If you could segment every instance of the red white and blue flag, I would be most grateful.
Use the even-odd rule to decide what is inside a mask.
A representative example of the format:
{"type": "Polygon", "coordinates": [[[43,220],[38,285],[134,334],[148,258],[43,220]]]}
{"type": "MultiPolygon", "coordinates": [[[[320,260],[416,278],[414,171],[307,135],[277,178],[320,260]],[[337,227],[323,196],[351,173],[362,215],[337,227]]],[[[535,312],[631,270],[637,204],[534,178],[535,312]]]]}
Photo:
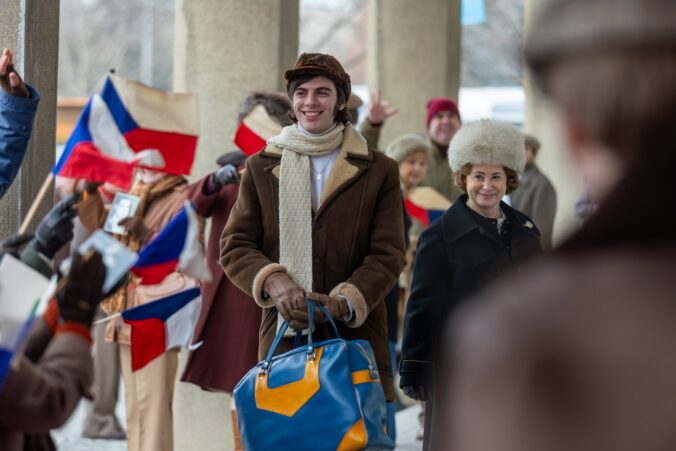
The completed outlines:
{"type": "Polygon", "coordinates": [[[61,156],[51,172],[56,175],[99,182],[109,182],[124,188],[130,188],[134,167],[141,166],[176,175],[186,175],[190,173],[193,164],[199,131],[197,117],[197,100],[195,94],[179,93],[169,93],[112,75],[107,78],[101,94],[95,94],[85,107],[71,135],[61,156]]]}
{"type": "Polygon", "coordinates": [[[268,139],[279,134],[283,127],[277,122],[271,118],[266,109],[261,105],[257,105],[243,120],[235,134],[234,142],[241,151],[250,156],[262,150],[266,145],[268,139]]]}
{"type": "Polygon", "coordinates": [[[131,326],[131,362],[133,371],[141,369],[153,360],[172,348],[183,347],[189,347],[192,340],[195,326],[199,317],[201,305],[200,288],[192,288],[155,301],[120,312],[124,322],[131,326]]]}
{"type": "Polygon", "coordinates": [[[451,202],[442,195],[432,188],[428,187],[418,187],[409,191],[404,201],[407,212],[410,216],[420,222],[426,228],[438,218],[442,216],[445,211],[450,207],[451,202]]]}
{"type": "Polygon", "coordinates": [[[186,201],[184,206],[158,234],[140,250],[137,262],[131,270],[135,275],[141,278],[140,284],[147,285],[160,283],[164,278],[174,271],[178,271],[193,278],[204,281],[210,281],[212,276],[206,264],[202,247],[199,241],[200,230],[198,217],[190,202],[186,201]]]}

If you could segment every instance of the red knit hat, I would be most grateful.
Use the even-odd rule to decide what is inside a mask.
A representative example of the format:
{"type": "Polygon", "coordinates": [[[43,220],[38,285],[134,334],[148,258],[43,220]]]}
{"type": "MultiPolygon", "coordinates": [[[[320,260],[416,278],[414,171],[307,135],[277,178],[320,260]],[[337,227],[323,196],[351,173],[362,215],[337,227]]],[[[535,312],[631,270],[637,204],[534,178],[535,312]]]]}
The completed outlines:
{"type": "Polygon", "coordinates": [[[435,114],[442,111],[449,111],[455,114],[460,120],[460,114],[456,103],[452,100],[444,97],[438,98],[433,98],[428,101],[427,106],[426,124],[426,128],[429,128],[430,123],[435,114]]]}

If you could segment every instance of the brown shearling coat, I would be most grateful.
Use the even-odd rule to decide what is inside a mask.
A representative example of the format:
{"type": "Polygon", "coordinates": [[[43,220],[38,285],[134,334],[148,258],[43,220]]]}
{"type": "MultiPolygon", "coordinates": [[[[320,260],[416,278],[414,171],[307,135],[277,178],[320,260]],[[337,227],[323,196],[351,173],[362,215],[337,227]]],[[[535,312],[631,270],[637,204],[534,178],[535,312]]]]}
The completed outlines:
{"type": "MultiPolygon", "coordinates": [[[[339,155],[333,167],[321,197],[321,206],[313,215],[312,234],[314,291],[334,295],[343,294],[352,302],[355,315],[350,323],[338,322],[339,331],[344,339],[367,339],[373,347],[387,400],[394,399],[387,340],[385,296],[396,282],[404,263],[403,219],[398,167],[395,161],[376,151],[368,149],[365,139],[353,127],[347,126],[339,155]]],[[[239,198],[232,211],[221,239],[221,263],[228,277],[242,290],[251,295],[264,310],[260,333],[259,356],[267,352],[276,334],[277,312],[272,301],[262,299],[262,285],[268,275],[279,269],[278,182],[281,160],[281,149],[268,145],[263,151],[249,158],[240,188],[239,198]]],[[[323,325],[316,329],[321,336],[328,336],[328,329],[323,325]]]]}

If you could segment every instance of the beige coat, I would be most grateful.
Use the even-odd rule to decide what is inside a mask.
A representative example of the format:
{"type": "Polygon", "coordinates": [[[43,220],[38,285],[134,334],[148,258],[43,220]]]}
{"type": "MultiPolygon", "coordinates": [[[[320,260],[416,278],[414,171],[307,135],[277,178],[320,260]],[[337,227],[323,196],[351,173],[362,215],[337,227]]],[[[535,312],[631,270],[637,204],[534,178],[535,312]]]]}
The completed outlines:
{"type": "MultiPolygon", "coordinates": [[[[132,274],[128,285],[106,300],[102,305],[105,311],[110,314],[125,309],[132,308],[148,301],[148,297],[156,299],[196,284],[195,281],[177,273],[173,273],[158,286],[164,284],[165,288],[157,286],[142,287],[138,289],[127,289],[136,285],[137,279],[132,274]],[[147,296],[140,296],[138,291],[150,294],[147,296]]],[[[161,230],[183,206],[188,194],[188,184],[186,182],[175,186],[147,205],[143,214],[143,224],[155,234],[161,230]]],[[[85,227],[90,230],[94,230],[102,226],[105,220],[107,212],[99,195],[95,194],[84,197],[84,201],[78,206],[80,219],[85,227]]],[[[106,340],[130,344],[131,327],[118,318],[108,322],[106,330],[106,340]]],[[[147,243],[134,243],[132,250],[136,251],[147,243]]],[[[203,233],[198,234],[203,244],[203,233]]]]}

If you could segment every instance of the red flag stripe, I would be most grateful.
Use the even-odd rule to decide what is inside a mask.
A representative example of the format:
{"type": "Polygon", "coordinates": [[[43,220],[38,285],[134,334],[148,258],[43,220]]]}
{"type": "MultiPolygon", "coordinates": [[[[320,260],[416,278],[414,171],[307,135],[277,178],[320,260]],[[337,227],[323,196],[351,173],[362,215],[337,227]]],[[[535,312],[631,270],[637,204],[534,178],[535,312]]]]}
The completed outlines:
{"type": "Polygon", "coordinates": [[[235,136],[234,143],[245,153],[250,156],[262,150],[266,145],[266,141],[263,139],[250,129],[243,123],[242,123],[238,129],[235,136]]]}
{"type": "Polygon", "coordinates": [[[416,219],[421,222],[426,229],[429,225],[429,216],[427,210],[415,204],[408,199],[405,199],[404,203],[407,211],[410,216],[416,219]]]}
{"type": "Polygon", "coordinates": [[[125,320],[125,322],[131,326],[131,349],[132,371],[136,371],[142,368],[166,351],[166,331],[165,324],[161,319],[154,318],[143,320],[125,320]]]}

